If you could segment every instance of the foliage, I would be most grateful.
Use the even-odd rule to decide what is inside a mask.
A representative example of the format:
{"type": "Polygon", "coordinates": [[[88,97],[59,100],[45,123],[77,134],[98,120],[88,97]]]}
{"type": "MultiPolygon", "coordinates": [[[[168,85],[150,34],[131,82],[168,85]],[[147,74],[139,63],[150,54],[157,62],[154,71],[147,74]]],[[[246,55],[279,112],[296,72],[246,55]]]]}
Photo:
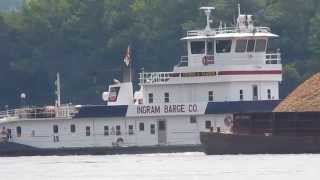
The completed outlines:
{"type": "MultiPolygon", "coordinates": [[[[56,72],[60,72],[62,79],[63,98],[64,102],[82,103],[101,103],[100,97],[102,92],[115,76],[120,79],[123,53],[129,44],[133,47],[135,68],[137,72],[142,67],[149,71],[158,70],[166,71],[179,61],[179,56],[185,54],[184,45],[178,39],[184,35],[186,30],[205,26],[204,16],[197,7],[208,5],[214,5],[217,9],[214,13],[214,26],[218,25],[221,18],[227,25],[234,24],[234,18],[237,13],[237,2],[232,0],[95,0],[25,0],[20,10],[16,11],[5,11],[0,14],[0,58],[1,62],[0,71],[0,108],[6,104],[13,106],[19,105],[19,94],[23,92],[27,94],[28,104],[44,104],[54,101],[54,81],[56,72]]],[[[320,63],[320,5],[318,0],[241,0],[242,12],[256,14],[258,24],[265,24],[271,27],[274,32],[281,35],[280,44],[283,54],[283,61],[286,65],[284,69],[284,81],[280,87],[284,97],[289,92],[299,83],[313,73],[319,71],[320,63]]],[[[4,7],[1,3],[13,0],[0,0],[0,7],[4,7]]]]}

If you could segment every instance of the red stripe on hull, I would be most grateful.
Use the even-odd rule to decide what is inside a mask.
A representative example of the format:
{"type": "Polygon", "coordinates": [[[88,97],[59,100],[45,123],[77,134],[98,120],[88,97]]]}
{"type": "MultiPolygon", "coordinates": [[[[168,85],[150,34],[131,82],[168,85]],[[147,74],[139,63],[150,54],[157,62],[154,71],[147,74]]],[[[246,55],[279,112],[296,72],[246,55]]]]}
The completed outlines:
{"type": "Polygon", "coordinates": [[[265,70],[263,71],[222,71],[217,74],[222,75],[251,75],[266,74],[280,74],[283,72],[280,70],[265,70]]]}

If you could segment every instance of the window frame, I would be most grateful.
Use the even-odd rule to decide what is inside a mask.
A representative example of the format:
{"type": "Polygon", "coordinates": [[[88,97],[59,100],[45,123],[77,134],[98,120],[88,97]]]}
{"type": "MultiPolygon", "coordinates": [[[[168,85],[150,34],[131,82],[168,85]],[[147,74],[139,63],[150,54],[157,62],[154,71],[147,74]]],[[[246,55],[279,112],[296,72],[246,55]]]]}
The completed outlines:
{"type": "Polygon", "coordinates": [[[267,99],[270,100],[272,99],[271,96],[272,98],[271,93],[271,89],[267,89],[267,99]]]}
{"type": "Polygon", "coordinates": [[[148,103],[150,104],[154,103],[154,98],[153,93],[148,93],[148,103]]]}
{"type": "Polygon", "coordinates": [[[247,42],[246,52],[250,53],[254,53],[255,51],[255,49],[256,39],[248,39],[247,42]],[[249,44],[249,42],[253,42],[254,43],[249,45],[253,45],[252,47],[252,51],[251,48],[249,52],[248,50],[249,44]]]}
{"type": "Polygon", "coordinates": [[[190,53],[193,55],[205,54],[206,48],[206,41],[202,40],[204,41],[197,40],[199,41],[191,41],[190,44],[190,53]],[[200,49],[196,49],[194,45],[192,45],[196,43],[199,43],[197,48],[198,48],[200,49]],[[201,47],[200,45],[201,42],[201,47]]]}
{"type": "Polygon", "coordinates": [[[104,136],[109,136],[110,134],[109,130],[109,126],[108,125],[104,125],[104,136]]]}
{"type": "Polygon", "coordinates": [[[169,103],[170,101],[170,96],[169,92],[165,92],[164,95],[164,103],[169,103]]]}
{"type": "Polygon", "coordinates": [[[129,135],[133,135],[134,133],[134,126],[130,124],[129,126],[128,124],[128,133],[129,135]]]}
{"type": "Polygon", "coordinates": [[[116,125],[116,136],[120,136],[121,134],[121,126],[120,125],[116,125]]]}
{"type": "Polygon", "coordinates": [[[86,136],[91,136],[91,127],[90,126],[86,126],[85,131],[86,136]]]}
{"type": "Polygon", "coordinates": [[[155,124],[150,124],[150,134],[154,135],[155,133],[155,124]]]}
{"type": "Polygon", "coordinates": [[[206,120],[205,123],[205,129],[210,129],[212,126],[212,122],[210,120],[206,120]]]}
{"type": "Polygon", "coordinates": [[[16,129],[16,131],[17,137],[21,137],[22,135],[22,130],[21,126],[17,126],[16,129]]]}
{"type": "Polygon", "coordinates": [[[267,44],[267,40],[265,39],[256,39],[255,46],[255,50],[253,51],[259,53],[266,52],[267,44]],[[259,41],[262,42],[260,41],[264,41],[264,48],[262,49],[257,49],[258,45],[257,47],[259,41]]]}
{"type": "Polygon", "coordinates": [[[215,49],[216,53],[230,53],[232,48],[232,43],[233,43],[232,39],[221,39],[219,40],[215,40],[215,49]],[[220,50],[219,43],[221,42],[228,42],[230,43],[229,46],[222,47],[220,50]],[[227,49],[224,51],[223,51],[226,47],[227,49]]]}
{"type": "Polygon", "coordinates": [[[144,122],[140,122],[139,125],[139,131],[144,131],[145,129],[145,127],[144,122]]]}
{"type": "Polygon", "coordinates": [[[57,125],[53,125],[53,133],[55,134],[59,133],[59,126],[57,125]]]}
{"type": "Polygon", "coordinates": [[[213,102],[214,100],[214,95],[213,91],[208,91],[208,100],[209,102],[213,102]]]}
{"type": "Polygon", "coordinates": [[[240,89],[239,91],[239,95],[240,101],[243,101],[244,99],[244,93],[243,89],[240,89]]]}
{"type": "Polygon", "coordinates": [[[70,127],[70,131],[71,133],[75,133],[76,131],[76,125],[75,124],[71,124],[70,127]]]}

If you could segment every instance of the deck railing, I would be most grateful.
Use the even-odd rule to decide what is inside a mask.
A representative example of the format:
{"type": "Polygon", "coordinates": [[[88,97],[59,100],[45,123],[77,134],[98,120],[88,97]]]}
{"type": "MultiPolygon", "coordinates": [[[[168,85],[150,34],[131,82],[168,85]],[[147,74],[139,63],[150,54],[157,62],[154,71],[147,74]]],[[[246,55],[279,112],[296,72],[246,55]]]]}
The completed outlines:
{"type": "Polygon", "coordinates": [[[14,109],[3,111],[0,112],[0,120],[5,118],[8,119],[12,118],[17,119],[42,119],[46,118],[50,119],[55,118],[72,118],[75,114],[77,112],[73,105],[63,105],[59,107],[52,106],[40,107],[34,107],[30,108],[28,107],[24,108],[14,109]]]}
{"type": "Polygon", "coordinates": [[[255,27],[251,29],[241,29],[238,27],[223,27],[219,28],[213,29],[209,31],[205,30],[196,30],[188,31],[187,34],[188,37],[193,36],[210,35],[222,34],[229,33],[241,33],[239,32],[246,33],[253,33],[262,32],[266,33],[267,32],[271,32],[270,28],[268,27],[255,27]]]}
{"type": "Polygon", "coordinates": [[[279,52],[275,53],[270,53],[266,54],[266,58],[264,59],[266,59],[265,63],[268,64],[281,64],[281,53],[279,52]]]}
{"type": "Polygon", "coordinates": [[[188,56],[181,56],[180,58],[180,62],[174,67],[187,67],[188,65],[188,56]]]}

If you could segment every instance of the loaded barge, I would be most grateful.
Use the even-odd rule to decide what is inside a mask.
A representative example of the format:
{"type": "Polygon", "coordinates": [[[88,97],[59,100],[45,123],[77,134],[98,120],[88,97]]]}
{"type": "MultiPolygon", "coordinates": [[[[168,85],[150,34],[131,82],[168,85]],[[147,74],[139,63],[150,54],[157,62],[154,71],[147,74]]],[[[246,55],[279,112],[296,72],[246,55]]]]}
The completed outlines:
{"type": "Polygon", "coordinates": [[[201,132],[200,137],[205,153],[209,155],[220,154],[284,154],[311,153],[320,153],[320,112],[270,112],[268,113],[244,113],[234,114],[234,118],[231,126],[231,130],[229,133],[219,132],[201,132]]]}

